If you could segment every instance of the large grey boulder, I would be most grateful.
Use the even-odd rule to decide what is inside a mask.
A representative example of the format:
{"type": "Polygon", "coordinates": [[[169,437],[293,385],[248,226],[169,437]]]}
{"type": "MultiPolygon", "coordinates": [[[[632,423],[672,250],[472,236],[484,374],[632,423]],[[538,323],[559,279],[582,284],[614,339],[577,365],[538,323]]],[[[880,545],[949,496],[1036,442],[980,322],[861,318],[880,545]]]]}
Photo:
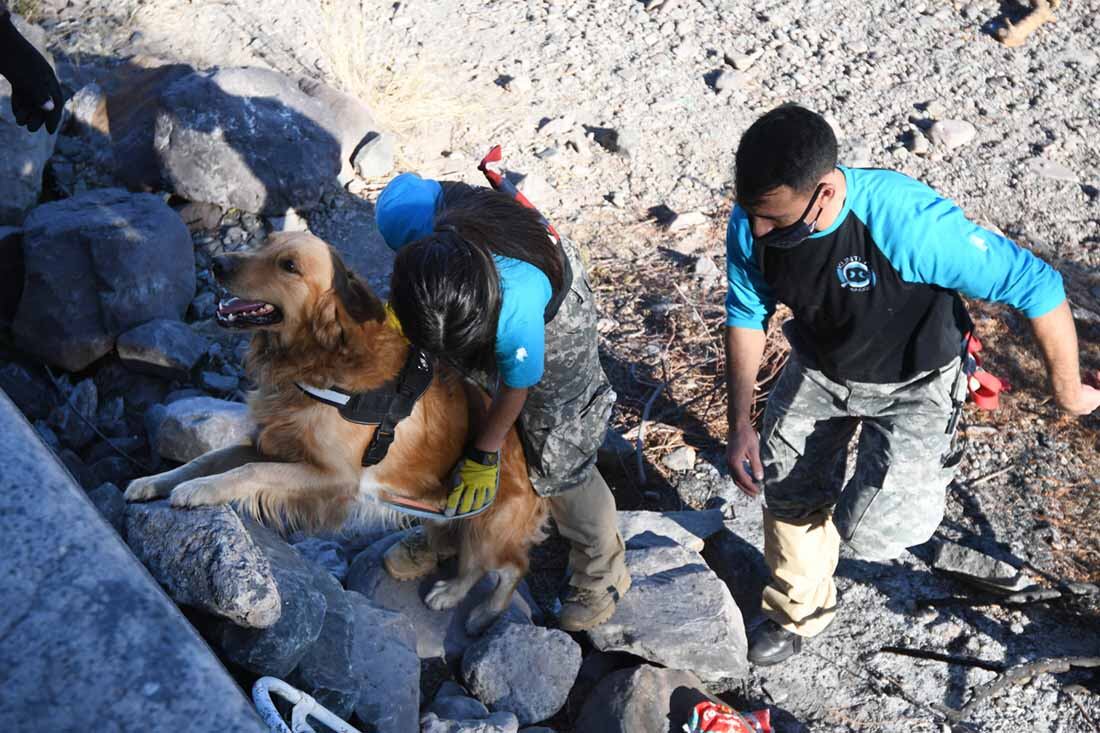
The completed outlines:
{"type": "Polygon", "coordinates": [[[728,589],[706,565],[700,555],[673,544],[626,551],[626,561],[632,576],[632,587],[621,600],[609,621],[587,632],[595,647],[603,651],[625,651],[664,666],[691,670],[705,681],[719,683],[744,676],[748,673],[746,636],[741,614],[728,589]]]}
{"type": "Polygon", "coordinates": [[[340,180],[346,180],[352,173],[355,154],[372,133],[378,133],[377,125],[367,106],[357,98],[319,81],[305,77],[299,77],[296,81],[300,90],[323,106],[326,113],[314,121],[327,131],[339,142],[341,150],[341,167],[340,180]]]}
{"type": "Polygon", "coordinates": [[[164,407],[163,411],[155,411],[156,423],[150,436],[155,435],[154,447],[161,457],[184,463],[215,449],[250,443],[255,430],[255,426],[244,404],[207,397],[192,397],[179,400],[164,407]]]}
{"type": "Polygon", "coordinates": [[[398,733],[415,733],[418,725],[420,662],[415,650],[415,633],[409,623],[398,614],[375,607],[360,594],[346,591],[333,579],[319,579],[319,586],[325,595],[327,607],[321,633],[302,659],[294,675],[295,683],[339,716],[346,718],[354,711],[362,721],[376,729],[398,733]]]}
{"type": "Polygon", "coordinates": [[[314,697],[335,714],[346,719],[352,712],[359,696],[359,685],[355,675],[352,643],[355,633],[356,618],[348,594],[338,583],[323,584],[320,589],[325,597],[326,605],[322,628],[319,635],[300,661],[292,679],[293,684],[314,697]]]}
{"type": "MultiPolygon", "coordinates": [[[[417,652],[421,659],[441,658],[456,667],[460,663],[464,652],[475,640],[465,631],[465,622],[471,609],[489,596],[495,586],[495,579],[488,576],[480,581],[456,608],[445,611],[433,611],[422,600],[440,575],[436,574],[419,582],[398,582],[387,574],[382,564],[383,553],[402,537],[402,533],[395,533],[377,542],[356,556],[349,570],[346,583],[347,588],[361,593],[375,605],[402,614],[414,625],[417,638],[417,652]]],[[[531,605],[525,600],[522,592],[517,591],[508,610],[503,614],[502,619],[515,623],[530,624],[532,617],[531,605]]]]}
{"type": "Polygon", "coordinates": [[[101,189],[37,207],[25,218],[23,235],[25,286],[13,326],[17,343],[27,351],[69,371],[79,371],[111,350],[119,334],[157,317],[177,320],[184,314],[195,292],[194,252],[189,233],[176,213],[158,197],[148,194],[132,194],[120,189],[101,189]]]}
{"type": "Polygon", "coordinates": [[[185,64],[171,64],[154,57],[138,55],[117,67],[103,81],[107,99],[102,116],[105,122],[102,132],[110,136],[110,151],[116,177],[131,190],[157,191],[162,188],[160,166],[154,146],[155,124],[160,97],[164,90],[174,82],[194,72],[193,68],[185,64]]]}
{"type": "Polygon", "coordinates": [[[9,322],[14,318],[22,292],[24,267],[22,249],[22,229],[0,225],[0,321],[9,322]]]}
{"type": "Polygon", "coordinates": [[[634,549],[674,543],[696,552],[702,551],[706,538],[722,529],[723,516],[719,510],[694,511],[687,510],[662,513],[649,511],[618,511],[619,530],[628,548],[634,549]]]}
{"type": "Polygon", "coordinates": [[[125,534],[132,551],[177,603],[199,608],[245,627],[264,628],[274,625],[281,617],[282,603],[280,592],[267,557],[256,544],[234,511],[226,506],[179,509],[171,507],[166,500],[148,503],[130,503],[126,508],[125,534]]]}
{"type": "Polygon", "coordinates": [[[691,711],[698,702],[713,698],[705,692],[702,682],[693,673],[674,669],[660,669],[646,665],[615,672],[598,685],[591,693],[575,725],[575,733],[636,733],[640,731],[680,731],[690,719],[691,711]]]}
{"type": "Polygon", "coordinates": [[[563,707],[580,669],[582,658],[580,646],[566,632],[533,626],[503,623],[498,625],[467,649],[463,657],[462,673],[472,692],[493,711],[513,712],[523,725],[539,722],[552,716],[563,707]]]}
{"type": "Polygon", "coordinates": [[[281,216],[290,208],[305,212],[317,206],[324,191],[336,185],[341,166],[342,150],[341,139],[323,124],[334,116],[327,105],[301,90],[296,80],[271,70],[256,68],[227,68],[189,74],[166,87],[160,97],[155,126],[154,147],[159,158],[162,178],[175,192],[185,198],[270,216],[281,216]]]}
{"type": "Polygon", "coordinates": [[[118,354],[123,363],[136,371],[170,379],[188,379],[191,370],[208,349],[210,343],[184,323],[176,320],[158,319],[141,325],[120,335],[116,343],[118,354]]]}
{"type": "Polygon", "coordinates": [[[416,733],[419,708],[420,680],[420,660],[416,650],[416,632],[411,622],[399,614],[376,607],[359,594],[348,592],[355,614],[356,631],[352,645],[355,672],[360,684],[360,695],[355,707],[356,716],[368,725],[368,729],[398,733],[416,733]]]}
{"type": "Polygon", "coordinates": [[[227,622],[223,623],[218,634],[218,643],[225,658],[258,675],[270,675],[285,679],[298,665],[321,634],[327,607],[323,583],[336,583],[324,570],[307,561],[271,530],[250,519],[245,519],[244,523],[251,537],[270,565],[281,603],[280,615],[276,623],[264,628],[248,628],[227,622]]]}
{"type": "Polygon", "coordinates": [[[0,592],[0,728],[9,731],[116,731],[120,733],[145,733],[153,729],[183,733],[218,731],[261,733],[266,730],[249,701],[204,642],[103,519],[4,394],[0,392],[0,516],[4,516],[0,592]],[[201,694],[176,694],[180,690],[200,690],[201,694]]]}
{"type": "Polygon", "coordinates": [[[761,600],[763,590],[771,576],[763,557],[763,527],[760,501],[738,494],[726,507],[733,517],[725,521],[722,530],[708,538],[702,555],[708,565],[727,586],[739,608],[747,628],[751,628],[761,612],[761,600]]]}
{"type": "MultiPolygon", "coordinates": [[[[42,187],[42,178],[45,165],[53,153],[57,135],[48,133],[44,126],[32,134],[24,127],[17,125],[11,107],[11,85],[0,75],[0,174],[0,224],[19,224],[28,210],[37,203],[42,187]]],[[[25,22],[21,17],[13,16],[15,27],[52,65],[53,61],[46,48],[46,34],[41,28],[25,22]]]]}

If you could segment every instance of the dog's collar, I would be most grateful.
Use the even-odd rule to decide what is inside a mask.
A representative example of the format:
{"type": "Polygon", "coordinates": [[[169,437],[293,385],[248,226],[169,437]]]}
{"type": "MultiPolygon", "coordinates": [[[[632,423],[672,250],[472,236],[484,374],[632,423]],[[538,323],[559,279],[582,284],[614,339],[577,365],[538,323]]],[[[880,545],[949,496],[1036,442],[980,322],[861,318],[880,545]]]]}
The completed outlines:
{"type": "Polygon", "coordinates": [[[431,385],[434,377],[434,363],[427,353],[420,349],[411,347],[404,366],[392,384],[372,390],[352,393],[336,387],[320,388],[299,382],[295,384],[303,393],[320,402],[337,408],[342,418],[357,424],[378,426],[362,461],[363,466],[375,465],[383,460],[393,442],[397,425],[411,414],[416,404],[431,385]]]}

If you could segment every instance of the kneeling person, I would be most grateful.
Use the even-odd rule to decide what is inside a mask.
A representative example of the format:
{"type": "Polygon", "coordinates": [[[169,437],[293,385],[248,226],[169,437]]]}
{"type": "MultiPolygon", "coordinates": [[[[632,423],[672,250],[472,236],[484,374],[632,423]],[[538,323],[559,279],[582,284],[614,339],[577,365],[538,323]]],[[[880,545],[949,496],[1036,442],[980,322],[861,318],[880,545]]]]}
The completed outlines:
{"type": "MultiPolygon", "coordinates": [[[[518,421],[532,482],[537,492],[546,498],[560,532],[570,543],[573,574],[559,623],[567,630],[582,630],[606,621],[630,585],[613,495],[594,465],[615,398],[599,360],[594,299],[574,243],[551,235],[537,213],[493,189],[428,180],[407,172],[392,180],[378,200],[376,216],[383,238],[397,253],[391,287],[391,306],[409,342],[455,365],[494,395],[479,435],[456,470],[458,481],[448,500],[447,514],[460,517],[484,510],[495,494],[499,450],[510,427],[518,421]]],[[[395,578],[415,578],[430,572],[439,560],[421,532],[412,532],[386,555],[386,567],[395,578]]]]}

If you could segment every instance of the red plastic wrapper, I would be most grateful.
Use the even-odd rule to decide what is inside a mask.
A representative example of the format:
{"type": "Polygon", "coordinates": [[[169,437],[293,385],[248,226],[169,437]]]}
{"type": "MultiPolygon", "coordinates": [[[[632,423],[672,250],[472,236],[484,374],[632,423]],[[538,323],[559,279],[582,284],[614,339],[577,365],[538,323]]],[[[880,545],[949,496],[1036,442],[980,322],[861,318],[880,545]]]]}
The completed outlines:
{"type": "Polygon", "coordinates": [[[708,701],[704,701],[695,706],[691,722],[684,726],[685,733],[772,733],[770,722],[770,711],[766,709],[750,713],[739,713],[724,705],[708,701]]]}

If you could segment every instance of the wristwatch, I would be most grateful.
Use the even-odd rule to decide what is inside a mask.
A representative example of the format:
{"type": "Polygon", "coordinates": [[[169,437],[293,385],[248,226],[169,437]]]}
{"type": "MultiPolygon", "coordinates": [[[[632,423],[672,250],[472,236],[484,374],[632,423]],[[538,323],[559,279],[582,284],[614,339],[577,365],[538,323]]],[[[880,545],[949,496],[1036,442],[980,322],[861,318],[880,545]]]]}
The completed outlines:
{"type": "Polygon", "coordinates": [[[499,451],[488,452],[479,450],[473,447],[466,451],[466,458],[484,466],[494,466],[499,464],[500,456],[499,451]]]}

